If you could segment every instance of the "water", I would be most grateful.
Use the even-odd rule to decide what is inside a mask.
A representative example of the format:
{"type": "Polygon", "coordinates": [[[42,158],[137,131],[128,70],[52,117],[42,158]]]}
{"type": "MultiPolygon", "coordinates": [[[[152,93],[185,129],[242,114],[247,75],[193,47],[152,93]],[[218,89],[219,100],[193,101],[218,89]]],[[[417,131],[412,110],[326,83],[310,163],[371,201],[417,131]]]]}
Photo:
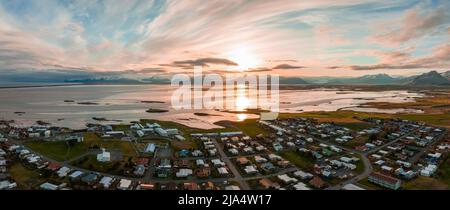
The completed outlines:
{"type": "MultiPolygon", "coordinates": [[[[15,120],[17,124],[27,126],[38,120],[49,122],[55,125],[76,128],[84,128],[87,123],[127,123],[131,121],[142,119],[153,119],[177,122],[192,127],[209,129],[221,127],[213,123],[224,120],[239,121],[251,118],[258,118],[258,115],[229,113],[215,110],[175,110],[171,108],[170,103],[171,92],[175,89],[168,85],[80,85],[76,86],[46,87],[0,89],[0,119],[15,120]],[[115,122],[100,122],[92,119],[92,117],[101,117],[111,120],[118,120],[115,122]],[[149,108],[167,110],[169,112],[159,113],[146,113],[149,108]],[[156,101],[165,103],[142,103],[142,101],[156,101]],[[91,105],[77,104],[81,102],[95,103],[91,105]],[[209,115],[197,115],[193,113],[204,113],[209,115]],[[75,102],[65,102],[65,100],[72,100],[75,102]],[[23,114],[14,112],[24,112],[23,114]]],[[[421,97],[421,94],[405,91],[387,91],[377,92],[355,91],[342,91],[331,89],[316,89],[312,90],[280,90],[280,112],[328,111],[334,111],[340,109],[351,109],[361,111],[390,113],[403,112],[414,112],[418,110],[393,110],[367,109],[358,106],[368,102],[391,102],[396,103],[412,101],[417,97],[421,97]]],[[[243,109],[253,101],[240,96],[241,100],[236,101],[238,109],[243,109]]]]}

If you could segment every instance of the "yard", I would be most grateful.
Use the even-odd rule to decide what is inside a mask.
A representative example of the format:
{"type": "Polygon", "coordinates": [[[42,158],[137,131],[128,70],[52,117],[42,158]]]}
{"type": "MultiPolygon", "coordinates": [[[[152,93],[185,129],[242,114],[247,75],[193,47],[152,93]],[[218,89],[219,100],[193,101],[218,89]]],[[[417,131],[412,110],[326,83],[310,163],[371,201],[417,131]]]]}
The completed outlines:
{"type": "Polygon", "coordinates": [[[129,161],[133,158],[128,156],[124,157],[123,161],[103,162],[98,162],[95,155],[89,155],[77,160],[72,162],[73,165],[82,168],[99,172],[102,172],[112,174],[121,175],[125,175],[125,174],[127,170],[131,172],[132,172],[133,168],[133,164],[129,161]]]}
{"type": "Polygon", "coordinates": [[[312,170],[312,169],[314,166],[315,161],[314,160],[312,157],[306,157],[299,154],[295,151],[285,151],[278,154],[281,156],[292,163],[293,164],[301,169],[308,170],[312,170]]]}
{"type": "Polygon", "coordinates": [[[23,165],[19,162],[17,163],[16,163],[10,167],[10,172],[11,176],[18,185],[19,189],[27,189],[27,190],[31,189],[35,189],[38,185],[43,183],[45,181],[36,170],[32,170],[28,169],[23,165]]]}
{"type": "Polygon", "coordinates": [[[57,142],[35,141],[32,141],[30,142],[26,142],[25,145],[34,151],[46,157],[59,161],[69,160],[86,152],[87,152],[88,149],[85,143],[76,143],[70,146],[65,142],[61,141],[57,142]]]}

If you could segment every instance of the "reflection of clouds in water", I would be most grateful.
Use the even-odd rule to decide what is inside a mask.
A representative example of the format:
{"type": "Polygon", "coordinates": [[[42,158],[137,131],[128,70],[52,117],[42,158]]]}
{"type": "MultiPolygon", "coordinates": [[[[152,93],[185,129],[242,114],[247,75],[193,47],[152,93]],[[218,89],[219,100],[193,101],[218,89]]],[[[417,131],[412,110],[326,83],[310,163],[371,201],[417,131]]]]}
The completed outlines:
{"type": "MultiPolygon", "coordinates": [[[[109,86],[62,87],[40,89],[38,97],[33,89],[8,89],[8,94],[16,97],[5,97],[0,104],[1,117],[5,119],[32,120],[41,120],[51,122],[55,124],[75,128],[82,128],[87,123],[98,123],[90,118],[95,117],[104,117],[111,120],[123,120],[123,123],[140,119],[153,119],[177,122],[188,126],[200,128],[216,128],[221,127],[212,123],[224,120],[236,121],[258,117],[257,115],[220,112],[213,110],[189,110],[177,111],[170,109],[170,99],[172,87],[168,86],[151,86],[147,85],[137,86],[109,86]],[[158,108],[170,110],[166,113],[145,113],[147,108],[158,108]],[[222,116],[195,116],[193,112],[200,112],[222,116]],[[99,105],[78,105],[77,102],[86,102],[86,101],[99,103],[99,105]],[[140,101],[164,101],[164,104],[156,103],[147,104],[140,101]],[[21,116],[13,115],[17,111],[22,111],[27,113],[21,116]],[[75,100],[75,103],[65,103],[64,100],[75,100]],[[65,94],[55,94],[56,90],[65,94]],[[57,121],[61,118],[65,119],[61,121],[57,121]]],[[[389,102],[396,103],[414,101],[414,98],[423,96],[422,94],[399,91],[369,92],[346,91],[345,94],[336,90],[318,89],[314,90],[298,90],[280,91],[280,99],[288,103],[280,103],[280,110],[287,112],[316,111],[333,111],[351,106],[357,106],[369,102],[389,102]]],[[[240,91],[234,102],[236,109],[245,110],[255,103],[240,91]]],[[[398,111],[403,110],[385,110],[385,112],[398,111]]],[[[371,109],[359,110],[364,111],[375,111],[371,109]]]]}

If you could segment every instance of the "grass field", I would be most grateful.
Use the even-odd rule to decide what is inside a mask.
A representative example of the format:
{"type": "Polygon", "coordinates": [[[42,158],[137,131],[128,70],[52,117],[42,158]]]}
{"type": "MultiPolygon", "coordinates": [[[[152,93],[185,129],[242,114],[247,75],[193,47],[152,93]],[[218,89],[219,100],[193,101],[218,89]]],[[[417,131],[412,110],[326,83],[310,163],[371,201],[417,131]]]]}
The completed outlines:
{"type": "Polygon", "coordinates": [[[313,157],[308,157],[302,156],[295,151],[287,151],[279,153],[279,155],[289,161],[293,164],[301,169],[307,170],[311,170],[314,166],[315,161],[311,158],[313,157]]]}
{"type": "Polygon", "coordinates": [[[108,162],[104,163],[102,162],[98,162],[95,155],[89,155],[77,160],[70,163],[78,167],[83,168],[90,170],[112,174],[119,175],[124,175],[125,171],[128,170],[132,170],[132,165],[128,165],[128,158],[130,157],[124,156],[124,161],[108,162]]]}
{"type": "Polygon", "coordinates": [[[44,179],[40,177],[40,175],[37,171],[28,169],[18,162],[19,163],[16,163],[10,167],[10,172],[11,176],[18,185],[19,188],[28,190],[29,189],[33,189],[37,186],[45,181],[44,179]]]}
{"type": "Polygon", "coordinates": [[[369,182],[367,178],[364,179],[358,182],[360,184],[367,187],[372,190],[390,190],[377,185],[370,182],[369,182]]]}
{"type": "Polygon", "coordinates": [[[447,190],[449,189],[448,185],[439,180],[434,178],[420,176],[410,181],[404,182],[403,181],[402,187],[403,189],[412,190],[447,190]]]}
{"type": "Polygon", "coordinates": [[[58,161],[62,161],[71,159],[88,151],[87,147],[85,143],[76,143],[72,146],[67,145],[66,142],[51,142],[37,141],[33,141],[31,142],[27,142],[24,144],[33,150],[51,159],[57,160],[58,161]]]}
{"type": "Polygon", "coordinates": [[[111,149],[118,149],[123,152],[121,153],[125,156],[133,156],[133,157],[138,155],[133,145],[133,143],[127,141],[113,140],[106,140],[108,141],[104,141],[100,142],[100,148],[111,149]]]}

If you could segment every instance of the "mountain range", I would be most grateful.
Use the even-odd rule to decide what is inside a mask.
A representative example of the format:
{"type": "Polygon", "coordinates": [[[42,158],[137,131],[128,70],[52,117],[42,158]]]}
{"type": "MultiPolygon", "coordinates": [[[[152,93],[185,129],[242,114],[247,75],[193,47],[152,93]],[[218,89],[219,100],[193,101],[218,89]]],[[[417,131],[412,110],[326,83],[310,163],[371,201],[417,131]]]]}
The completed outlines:
{"type": "MultiPolygon", "coordinates": [[[[95,84],[170,84],[170,75],[160,75],[148,76],[142,75],[126,74],[118,72],[101,72],[79,71],[60,70],[42,71],[29,70],[17,72],[0,71],[0,84],[13,82],[20,83],[72,83],[95,84]]],[[[386,74],[365,75],[360,77],[279,77],[280,84],[299,85],[396,85],[419,86],[450,86],[450,71],[439,73],[436,70],[418,75],[406,77],[393,76],[386,74]]]]}

